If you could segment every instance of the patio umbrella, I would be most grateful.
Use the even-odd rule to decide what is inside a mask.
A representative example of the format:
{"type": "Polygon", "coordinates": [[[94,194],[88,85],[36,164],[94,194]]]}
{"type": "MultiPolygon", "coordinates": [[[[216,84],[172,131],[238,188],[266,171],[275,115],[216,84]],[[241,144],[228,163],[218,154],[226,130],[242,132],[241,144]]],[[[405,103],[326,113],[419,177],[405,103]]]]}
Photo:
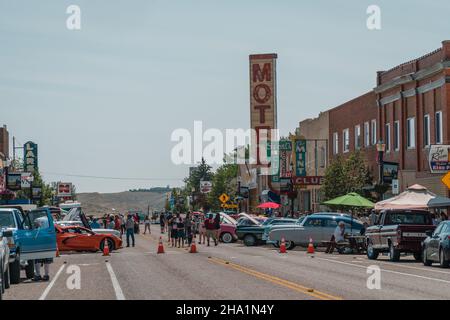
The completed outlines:
{"type": "Polygon", "coordinates": [[[266,202],[261,204],[257,207],[260,208],[267,209],[269,208],[276,209],[280,207],[280,204],[279,204],[272,202],[266,202]]]}
{"type": "MultiPolygon", "coordinates": [[[[348,193],[346,195],[332,199],[323,203],[326,205],[346,206],[350,207],[373,208],[375,204],[369,200],[363,197],[356,193],[348,193]]],[[[352,226],[353,220],[353,210],[351,213],[351,233],[353,230],[352,226]]]]}
{"type": "Polygon", "coordinates": [[[323,204],[327,205],[346,206],[350,207],[354,207],[373,208],[375,204],[369,200],[363,197],[356,193],[348,193],[346,195],[329,200],[323,203],[323,204]]]}
{"type": "Polygon", "coordinates": [[[417,185],[410,186],[407,190],[396,196],[392,198],[378,202],[377,202],[375,206],[375,210],[383,210],[388,209],[392,210],[396,209],[413,210],[413,209],[420,210],[425,210],[428,208],[428,204],[432,199],[436,198],[436,194],[433,193],[423,186],[416,184],[417,185]]]}

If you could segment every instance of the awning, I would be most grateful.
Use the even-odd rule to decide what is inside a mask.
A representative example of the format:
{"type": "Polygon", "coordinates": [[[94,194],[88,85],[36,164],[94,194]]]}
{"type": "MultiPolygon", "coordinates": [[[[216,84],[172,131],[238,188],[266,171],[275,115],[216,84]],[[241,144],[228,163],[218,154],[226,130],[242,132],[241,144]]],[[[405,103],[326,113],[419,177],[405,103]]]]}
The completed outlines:
{"type": "Polygon", "coordinates": [[[265,190],[261,192],[261,198],[265,200],[264,202],[274,202],[280,204],[281,202],[280,196],[273,192],[274,191],[269,190],[265,190]]]}

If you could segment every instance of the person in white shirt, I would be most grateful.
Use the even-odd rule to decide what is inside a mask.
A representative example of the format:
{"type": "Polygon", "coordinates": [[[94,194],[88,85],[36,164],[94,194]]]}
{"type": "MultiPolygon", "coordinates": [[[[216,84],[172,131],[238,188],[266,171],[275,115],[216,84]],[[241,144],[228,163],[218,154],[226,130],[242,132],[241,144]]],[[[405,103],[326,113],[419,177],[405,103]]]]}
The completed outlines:
{"type": "Polygon", "coordinates": [[[336,243],[345,241],[344,234],[345,236],[345,223],[342,221],[340,221],[334,232],[334,236],[335,240],[336,243]]]}

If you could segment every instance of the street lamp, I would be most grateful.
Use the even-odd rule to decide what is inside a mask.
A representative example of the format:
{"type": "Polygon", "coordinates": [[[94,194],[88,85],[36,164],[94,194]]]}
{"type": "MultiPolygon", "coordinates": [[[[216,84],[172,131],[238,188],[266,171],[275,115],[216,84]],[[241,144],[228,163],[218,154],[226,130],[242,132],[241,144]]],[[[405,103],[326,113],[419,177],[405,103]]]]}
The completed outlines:
{"type": "MultiPolygon", "coordinates": [[[[383,169],[384,153],[386,149],[386,144],[381,140],[376,144],[376,148],[378,153],[378,157],[379,175],[379,186],[381,187],[383,184],[383,169]]],[[[380,190],[380,201],[382,198],[382,193],[380,190]]]]}

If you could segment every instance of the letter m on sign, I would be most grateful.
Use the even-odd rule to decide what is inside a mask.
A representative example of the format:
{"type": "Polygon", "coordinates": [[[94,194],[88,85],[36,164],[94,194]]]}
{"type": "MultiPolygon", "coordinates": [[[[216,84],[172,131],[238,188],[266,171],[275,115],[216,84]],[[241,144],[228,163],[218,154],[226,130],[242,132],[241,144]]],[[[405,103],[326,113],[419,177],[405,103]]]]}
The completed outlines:
{"type": "Polygon", "coordinates": [[[271,81],[271,63],[265,63],[262,70],[261,69],[261,65],[257,63],[254,63],[252,67],[253,82],[258,82],[271,81]]]}

